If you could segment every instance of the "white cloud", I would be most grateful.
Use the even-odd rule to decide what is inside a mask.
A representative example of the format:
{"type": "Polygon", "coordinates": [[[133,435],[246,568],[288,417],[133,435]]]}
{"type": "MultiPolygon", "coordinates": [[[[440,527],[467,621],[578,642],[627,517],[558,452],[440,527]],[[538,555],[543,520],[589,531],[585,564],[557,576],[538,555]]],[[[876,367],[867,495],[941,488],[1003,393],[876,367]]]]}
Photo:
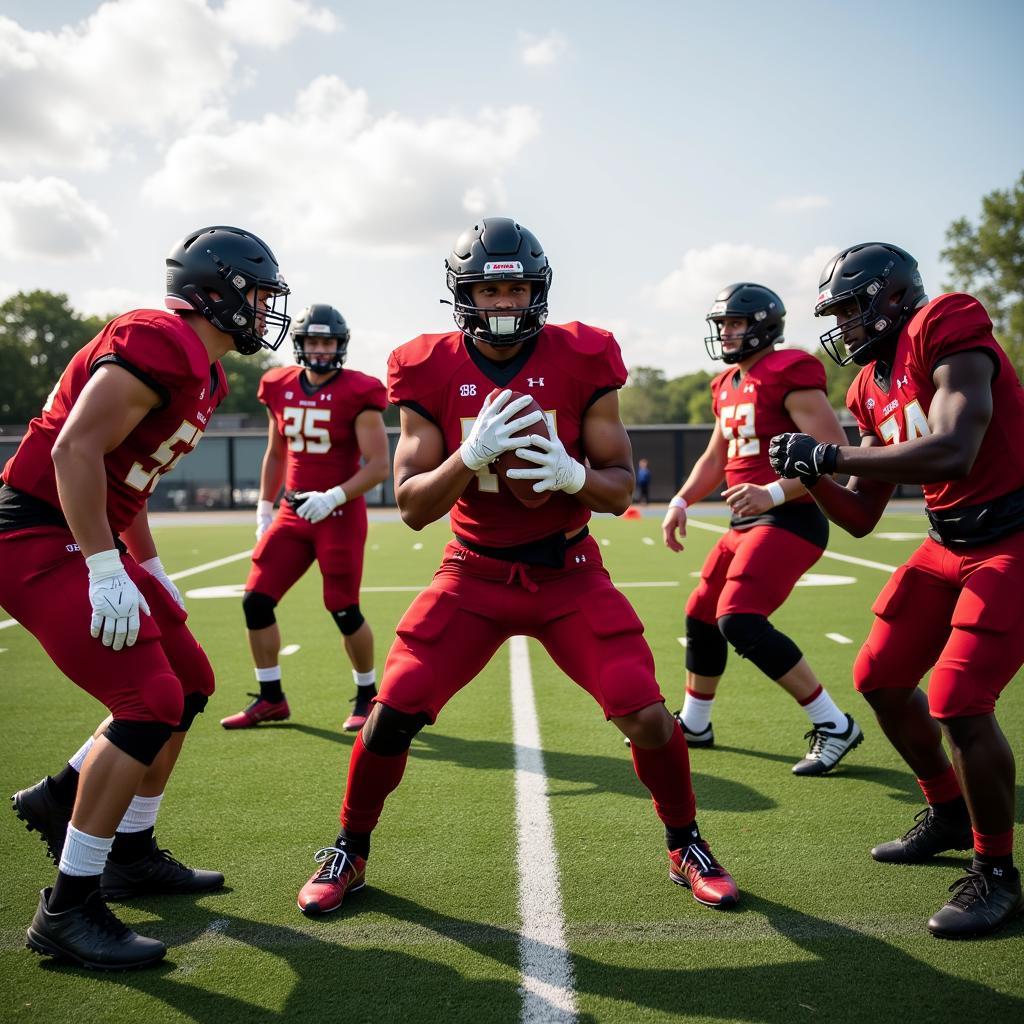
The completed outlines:
{"type": "Polygon", "coordinates": [[[331,34],[341,29],[341,23],[329,9],[314,6],[306,0],[224,0],[223,8],[213,15],[224,30],[239,42],[274,49],[291,40],[303,28],[331,34]]]}
{"type": "Polygon", "coordinates": [[[82,197],[75,187],[65,180],[53,177],[38,179],[27,177],[17,181],[0,181],[0,242],[7,258],[14,260],[40,258],[54,260],[75,259],[94,255],[102,243],[113,234],[111,223],[103,211],[82,197]]]}
{"type": "Polygon", "coordinates": [[[819,195],[810,194],[806,195],[780,198],[773,204],[774,209],[781,212],[802,212],[811,210],[827,208],[831,205],[831,200],[827,197],[819,195]]]}
{"type": "Polygon", "coordinates": [[[520,59],[526,66],[547,66],[555,63],[568,52],[568,41],[559,33],[553,32],[541,37],[535,37],[528,34],[521,34],[522,45],[520,51],[520,59]]]}
{"type": "Polygon", "coordinates": [[[277,49],[306,27],[328,32],[338,25],[330,13],[301,0],[228,0],[223,9],[213,9],[206,0],[122,0],[103,4],[85,20],[53,32],[27,31],[11,18],[0,17],[0,88],[5,99],[0,110],[0,165],[24,168],[56,165],[95,170],[109,166],[123,130],[156,138],[222,110],[233,88],[232,77],[241,44],[277,49]]]}
{"type": "Polygon", "coordinates": [[[813,309],[820,270],[839,247],[834,245],[821,245],[802,255],[741,244],[719,243],[704,249],[692,249],[685,252],[679,267],[647,290],[645,294],[659,310],[671,315],[661,341],[647,333],[639,332],[637,354],[644,358],[629,358],[629,365],[661,365],[673,373],[716,366],[706,357],[701,340],[706,333],[704,319],[716,295],[729,283],[751,281],[770,287],[781,296],[786,307],[786,339],[790,344],[812,350],[824,328],[821,321],[814,318],[813,309]],[[678,347],[674,339],[686,338],[678,347]]]}
{"type": "Polygon", "coordinates": [[[538,116],[530,107],[484,108],[472,116],[451,115],[416,121],[395,113],[373,116],[366,92],[351,88],[335,76],[320,76],[298,95],[294,109],[285,115],[268,114],[258,121],[236,122],[213,131],[196,131],[177,140],[168,150],[163,167],[143,185],[146,198],[201,217],[232,218],[274,229],[275,247],[286,248],[277,238],[305,248],[403,255],[442,238],[447,245],[453,230],[470,216],[502,207],[506,196],[498,174],[518,156],[538,131],[538,116]]]}
{"type": "Polygon", "coordinates": [[[121,287],[105,287],[84,290],[76,299],[75,308],[86,315],[113,316],[130,310],[147,308],[154,309],[164,309],[163,295],[154,290],[148,293],[121,287]]]}

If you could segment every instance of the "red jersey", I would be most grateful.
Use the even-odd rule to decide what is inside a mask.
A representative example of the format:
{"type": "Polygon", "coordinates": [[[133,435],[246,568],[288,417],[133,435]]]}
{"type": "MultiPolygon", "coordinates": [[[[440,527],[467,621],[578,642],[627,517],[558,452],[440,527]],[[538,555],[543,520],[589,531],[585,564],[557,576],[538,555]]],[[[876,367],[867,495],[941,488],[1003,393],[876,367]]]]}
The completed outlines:
{"type": "Polygon", "coordinates": [[[901,332],[897,342],[888,391],[881,388],[874,378],[874,362],[863,367],[848,391],[847,404],[856,419],[862,435],[872,434],[888,444],[927,435],[930,431],[927,415],[936,389],[931,375],[937,362],[955,353],[980,349],[990,353],[997,370],[992,382],[993,414],[970,473],[964,479],[922,484],[927,508],[938,511],[956,507],[978,505],[1024,487],[1024,453],[1019,442],[1024,435],[1024,392],[1013,366],[993,336],[991,321],[979,300],[962,293],[941,295],[917,311],[901,332]]]}
{"type": "Polygon", "coordinates": [[[287,440],[286,489],[290,491],[327,490],[349,479],[360,467],[360,451],[355,432],[355,420],[363,410],[382,410],[388,405],[384,385],[378,379],[354,370],[341,370],[321,386],[312,386],[300,366],[272,368],[263,375],[256,396],[268,409],[281,435],[287,440]]]}
{"type": "Polygon", "coordinates": [[[134,520],[162,475],[198,444],[213,412],[227,394],[227,381],[219,363],[210,364],[208,353],[199,337],[182,317],[158,310],[135,310],[111,320],[96,337],[74,355],[47,400],[39,417],[33,419],[23,440],[2,471],[5,483],[60,510],[51,450],[74,405],[96,368],[108,362],[128,368],[162,398],[160,404],[144,416],[119,446],[105,456],[107,517],[113,533],[119,533],[134,520]]]}
{"type": "MultiPolygon", "coordinates": [[[[768,449],[770,439],[776,434],[800,430],[785,408],[785,399],[790,392],[811,389],[827,391],[825,370],[820,360],[801,350],[772,350],[741,376],[739,366],[731,366],[711,381],[712,405],[718,427],[727,442],[726,482],[728,486],[744,483],[765,485],[779,479],[769,464],[768,449]]],[[[792,503],[813,503],[813,498],[809,494],[793,499],[792,503]]]]}
{"type": "MultiPolygon", "coordinates": [[[[533,395],[547,414],[549,429],[557,433],[570,455],[582,462],[581,429],[586,409],[603,394],[624,386],[627,374],[617,342],[609,332],[575,322],[564,325],[548,325],[507,364],[491,363],[459,331],[440,335],[423,335],[396,349],[389,358],[389,398],[394,403],[407,405],[436,424],[442,433],[448,454],[456,450],[470,432],[485,397],[497,387],[533,395]]],[[[510,547],[577,530],[589,521],[591,511],[574,496],[555,491],[544,505],[527,510],[503,485],[492,467],[484,467],[469,484],[450,513],[453,532],[470,541],[490,547],[510,547]]]]}

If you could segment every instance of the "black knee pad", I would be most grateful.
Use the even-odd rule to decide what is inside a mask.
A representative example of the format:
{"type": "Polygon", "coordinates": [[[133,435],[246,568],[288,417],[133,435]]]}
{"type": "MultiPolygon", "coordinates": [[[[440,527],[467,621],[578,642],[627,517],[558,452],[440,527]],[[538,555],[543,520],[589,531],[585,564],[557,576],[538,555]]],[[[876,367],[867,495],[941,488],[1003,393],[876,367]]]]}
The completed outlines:
{"type": "Polygon", "coordinates": [[[718,622],[718,629],[740,656],[749,660],[771,679],[777,680],[791,670],[802,658],[802,652],[791,639],[774,628],[765,616],[747,613],[733,613],[721,617],[718,622]]]}
{"type": "Polygon", "coordinates": [[[727,662],[728,644],[718,627],[688,615],[686,617],[685,630],[687,642],[686,653],[686,667],[689,671],[702,676],[717,677],[723,674],[727,662]]]}
{"type": "Polygon", "coordinates": [[[182,718],[178,725],[173,727],[172,732],[186,732],[191,726],[196,716],[204,711],[209,699],[207,695],[199,692],[185,694],[182,718]]]}
{"type": "Polygon", "coordinates": [[[345,636],[351,636],[366,622],[357,603],[337,611],[331,611],[331,615],[341,633],[345,636]]]}
{"type": "Polygon", "coordinates": [[[242,603],[247,629],[252,630],[257,630],[269,627],[276,622],[275,609],[277,601],[268,595],[255,591],[245,592],[242,603]]]}
{"type": "Polygon", "coordinates": [[[172,727],[164,723],[155,721],[128,721],[114,719],[105,730],[103,734],[111,743],[136,760],[148,766],[152,764],[171,735],[172,727]]]}
{"type": "Polygon", "coordinates": [[[374,711],[362,728],[361,737],[363,745],[371,752],[380,756],[396,756],[408,750],[414,737],[430,720],[426,713],[410,714],[398,711],[386,705],[377,704],[374,711]]]}

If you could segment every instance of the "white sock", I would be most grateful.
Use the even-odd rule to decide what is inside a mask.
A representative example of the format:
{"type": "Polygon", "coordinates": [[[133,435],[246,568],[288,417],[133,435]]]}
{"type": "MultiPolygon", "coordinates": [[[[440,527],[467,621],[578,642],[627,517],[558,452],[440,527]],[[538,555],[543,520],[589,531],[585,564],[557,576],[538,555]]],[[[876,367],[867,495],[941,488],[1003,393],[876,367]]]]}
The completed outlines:
{"type": "Polygon", "coordinates": [[[847,727],[847,717],[834,702],[826,690],[822,687],[820,694],[808,703],[800,705],[814,725],[828,728],[838,732],[844,732],[847,727]]]}
{"type": "Polygon", "coordinates": [[[703,733],[710,724],[715,695],[694,695],[687,688],[682,711],[682,718],[688,730],[693,733],[703,733]]]}
{"type": "Polygon", "coordinates": [[[60,871],[68,876],[86,877],[101,875],[115,837],[96,837],[77,830],[73,825],[69,824],[66,838],[59,866],[60,871]]]}
{"type": "Polygon", "coordinates": [[[360,672],[353,670],[352,675],[357,687],[364,687],[375,686],[376,680],[376,676],[375,669],[371,669],[366,672],[360,672]]]}
{"type": "Polygon", "coordinates": [[[117,828],[117,832],[124,833],[135,833],[154,827],[163,793],[153,797],[134,796],[130,805],[117,828]]]}
{"type": "Polygon", "coordinates": [[[85,760],[94,743],[94,737],[90,736],[89,738],[75,754],[69,759],[68,763],[75,771],[80,773],[85,760]]]}
{"type": "Polygon", "coordinates": [[[255,668],[255,677],[258,682],[272,682],[281,680],[281,672],[279,664],[265,668],[255,668]]]}

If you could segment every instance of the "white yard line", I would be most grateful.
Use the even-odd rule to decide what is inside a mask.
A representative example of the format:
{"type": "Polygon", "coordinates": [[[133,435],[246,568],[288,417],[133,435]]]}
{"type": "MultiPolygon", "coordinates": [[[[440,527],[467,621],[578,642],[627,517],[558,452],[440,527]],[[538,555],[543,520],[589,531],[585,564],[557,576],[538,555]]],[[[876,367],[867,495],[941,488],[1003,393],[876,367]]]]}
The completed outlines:
{"type": "Polygon", "coordinates": [[[852,644],[853,642],[850,638],[838,633],[831,632],[824,635],[829,639],[839,644],[844,645],[852,644]]]}
{"type": "Polygon", "coordinates": [[[522,635],[510,639],[510,666],[515,755],[515,795],[517,823],[519,904],[521,923],[519,946],[522,981],[522,1023],[575,1022],[577,1013],[572,964],[566,945],[558,866],[534,696],[527,643],[522,635]]]}
{"type": "MultiPolygon", "coordinates": [[[[825,550],[821,556],[842,562],[891,573],[895,571],[897,567],[892,565],[859,558],[825,550]]],[[[687,522],[687,527],[691,526],[721,534],[728,533],[728,528],[690,518],[687,522]]]]}

